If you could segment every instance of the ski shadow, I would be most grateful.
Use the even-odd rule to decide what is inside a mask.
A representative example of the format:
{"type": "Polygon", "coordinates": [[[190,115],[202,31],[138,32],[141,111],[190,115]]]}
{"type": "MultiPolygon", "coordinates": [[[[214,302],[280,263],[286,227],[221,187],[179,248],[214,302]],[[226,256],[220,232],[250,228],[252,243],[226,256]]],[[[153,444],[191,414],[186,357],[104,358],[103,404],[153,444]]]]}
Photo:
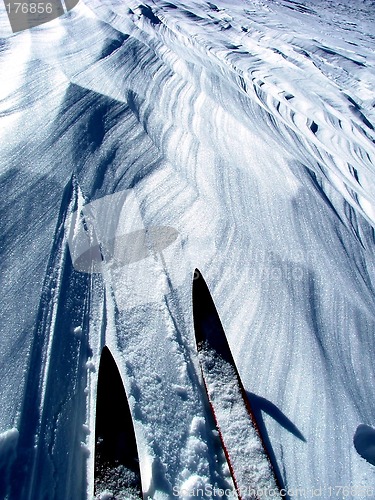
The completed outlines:
{"type": "MultiPolygon", "coordinates": [[[[306,443],[306,439],[293,422],[274,404],[266,399],[248,391],[245,391],[259,429],[260,433],[274,469],[278,482],[281,488],[285,488],[286,487],[277,462],[276,457],[271,444],[263,417],[262,412],[266,413],[268,415],[289,432],[302,441],[306,443]]],[[[289,496],[283,497],[288,500],[289,496]]]]}

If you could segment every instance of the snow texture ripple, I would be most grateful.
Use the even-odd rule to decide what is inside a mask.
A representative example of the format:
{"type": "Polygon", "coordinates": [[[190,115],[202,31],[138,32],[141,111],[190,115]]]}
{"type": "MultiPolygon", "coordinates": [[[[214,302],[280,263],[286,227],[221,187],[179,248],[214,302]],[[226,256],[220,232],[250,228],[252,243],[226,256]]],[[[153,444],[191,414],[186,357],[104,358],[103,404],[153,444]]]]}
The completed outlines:
{"type": "Polygon", "coordinates": [[[0,412],[0,497],[12,499],[90,499],[94,490],[95,403],[100,351],[107,344],[119,367],[132,412],[139,451],[144,497],[154,499],[191,498],[197,488],[235,491],[202,386],[194,340],[191,289],[194,268],[201,269],[210,288],[242,380],[254,403],[264,402],[261,417],[284,484],[291,492],[301,488],[308,493],[320,487],[324,499],[337,487],[354,487],[357,498],[368,498],[375,485],[374,452],[371,443],[375,421],[375,299],[374,231],[375,217],[375,5],[371,0],[303,0],[183,1],[81,0],[74,9],[46,24],[13,35],[3,4],[0,8],[1,231],[0,412]],[[135,249],[144,248],[143,259],[132,259],[120,245],[136,236],[135,249]],[[166,243],[151,251],[155,228],[171,228],[166,243]],[[96,247],[95,258],[89,253],[79,260],[88,247],[96,247]]]}

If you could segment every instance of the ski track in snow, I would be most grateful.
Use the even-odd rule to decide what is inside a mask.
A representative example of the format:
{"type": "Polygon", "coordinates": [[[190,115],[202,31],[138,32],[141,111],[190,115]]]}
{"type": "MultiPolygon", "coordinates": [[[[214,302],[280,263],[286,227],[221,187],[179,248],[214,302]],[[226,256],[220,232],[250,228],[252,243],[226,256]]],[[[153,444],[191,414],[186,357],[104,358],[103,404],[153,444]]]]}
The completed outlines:
{"type": "MultiPolygon", "coordinates": [[[[199,267],[206,278],[246,390],[269,401],[289,419],[305,441],[271,415],[263,414],[269,442],[286,488],[375,487],[375,468],[362,456],[372,456],[371,446],[364,446],[359,431],[375,427],[374,313],[375,135],[375,7],[373,1],[321,0],[310,2],[279,0],[196,2],[154,0],[142,5],[132,0],[114,1],[82,0],[71,12],[44,25],[12,35],[3,3],[0,8],[1,230],[1,286],[3,294],[0,357],[0,496],[6,498],[93,498],[96,381],[101,349],[107,343],[119,367],[134,418],[145,498],[170,499],[177,487],[181,498],[189,498],[193,488],[211,486],[234,490],[201,384],[194,340],[191,295],[192,270],[199,267]],[[73,214],[92,202],[125,190],[133,192],[138,204],[137,213],[120,214],[110,202],[106,218],[130,226],[137,216],[142,227],[174,227],[179,237],[162,253],[119,268],[104,267],[102,273],[81,273],[74,269],[67,244],[73,214]]],[[[90,223],[98,233],[105,225],[97,213],[90,223]]]]}

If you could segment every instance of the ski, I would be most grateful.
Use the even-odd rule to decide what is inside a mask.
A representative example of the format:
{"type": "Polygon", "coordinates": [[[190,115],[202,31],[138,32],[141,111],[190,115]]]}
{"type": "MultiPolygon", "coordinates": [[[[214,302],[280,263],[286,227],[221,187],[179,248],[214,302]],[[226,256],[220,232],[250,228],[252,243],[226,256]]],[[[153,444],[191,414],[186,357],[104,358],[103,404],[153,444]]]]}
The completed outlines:
{"type": "Polygon", "coordinates": [[[95,453],[95,498],[103,500],[115,499],[120,500],[133,500],[142,498],[142,492],[138,453],[132,418],[124,387],[116,364],[108,348],[103,347],[99,368],[96,410],[95,453]]]}
{"type": "Polygon", "coordinates": [[[280,497],[280,491],[274,470],[266,450],[229,347],[222,325],[207,285],[200,272],[196,269],[193,282],[193,310],[195,335],[199,361],[204,384],[209,401],[239,500],[280,497]]]}

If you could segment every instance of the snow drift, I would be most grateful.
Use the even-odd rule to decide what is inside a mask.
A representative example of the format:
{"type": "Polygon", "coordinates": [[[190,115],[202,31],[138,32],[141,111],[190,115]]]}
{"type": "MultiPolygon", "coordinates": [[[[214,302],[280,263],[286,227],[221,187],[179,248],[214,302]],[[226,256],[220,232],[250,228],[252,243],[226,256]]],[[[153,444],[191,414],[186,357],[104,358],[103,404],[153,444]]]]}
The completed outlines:
{"type": "Polygon", "coordinates": [[[0,91],[1,137],[1,287],[3,294],[0,359],[0,496],[12,499],[91,499],[94,487],[95,409],[99,360],[105,344],[118,365],[133,417],[145,499],[190,498],[198,488],[234,488],[202,387],[194,340],[191,289],[194,268],[203,270],[246,390],[269,408],[261,417],[286,490],[322,488],[325,495],[343,485],[357,488],[358,498],[368,498],[375,481],[374,467],[357,452],[352,440],[359,425],[374,426],[375,405],[374,274],[375,7],[373,2],[263,0],[235,2],[155,1],[141,4],[133,0],[111,1],[81,0],[74,9],[43,25],[13,35],[3,6],[0,21],[2,82],[0,91]],[[84,230],[116,249],[115,238],[131,241],[130,233],[157,227],[172,228],[175,237],[162,252],[146,252],[143,259],[120,258],[120,265],[102,265],[101,251],[80,270],[73,250],[84,230]],[[135,204],[117,206],[124,192],[131,192],[135,204]],[[86,267],[98,261],[100,269],[86,267]]]}

